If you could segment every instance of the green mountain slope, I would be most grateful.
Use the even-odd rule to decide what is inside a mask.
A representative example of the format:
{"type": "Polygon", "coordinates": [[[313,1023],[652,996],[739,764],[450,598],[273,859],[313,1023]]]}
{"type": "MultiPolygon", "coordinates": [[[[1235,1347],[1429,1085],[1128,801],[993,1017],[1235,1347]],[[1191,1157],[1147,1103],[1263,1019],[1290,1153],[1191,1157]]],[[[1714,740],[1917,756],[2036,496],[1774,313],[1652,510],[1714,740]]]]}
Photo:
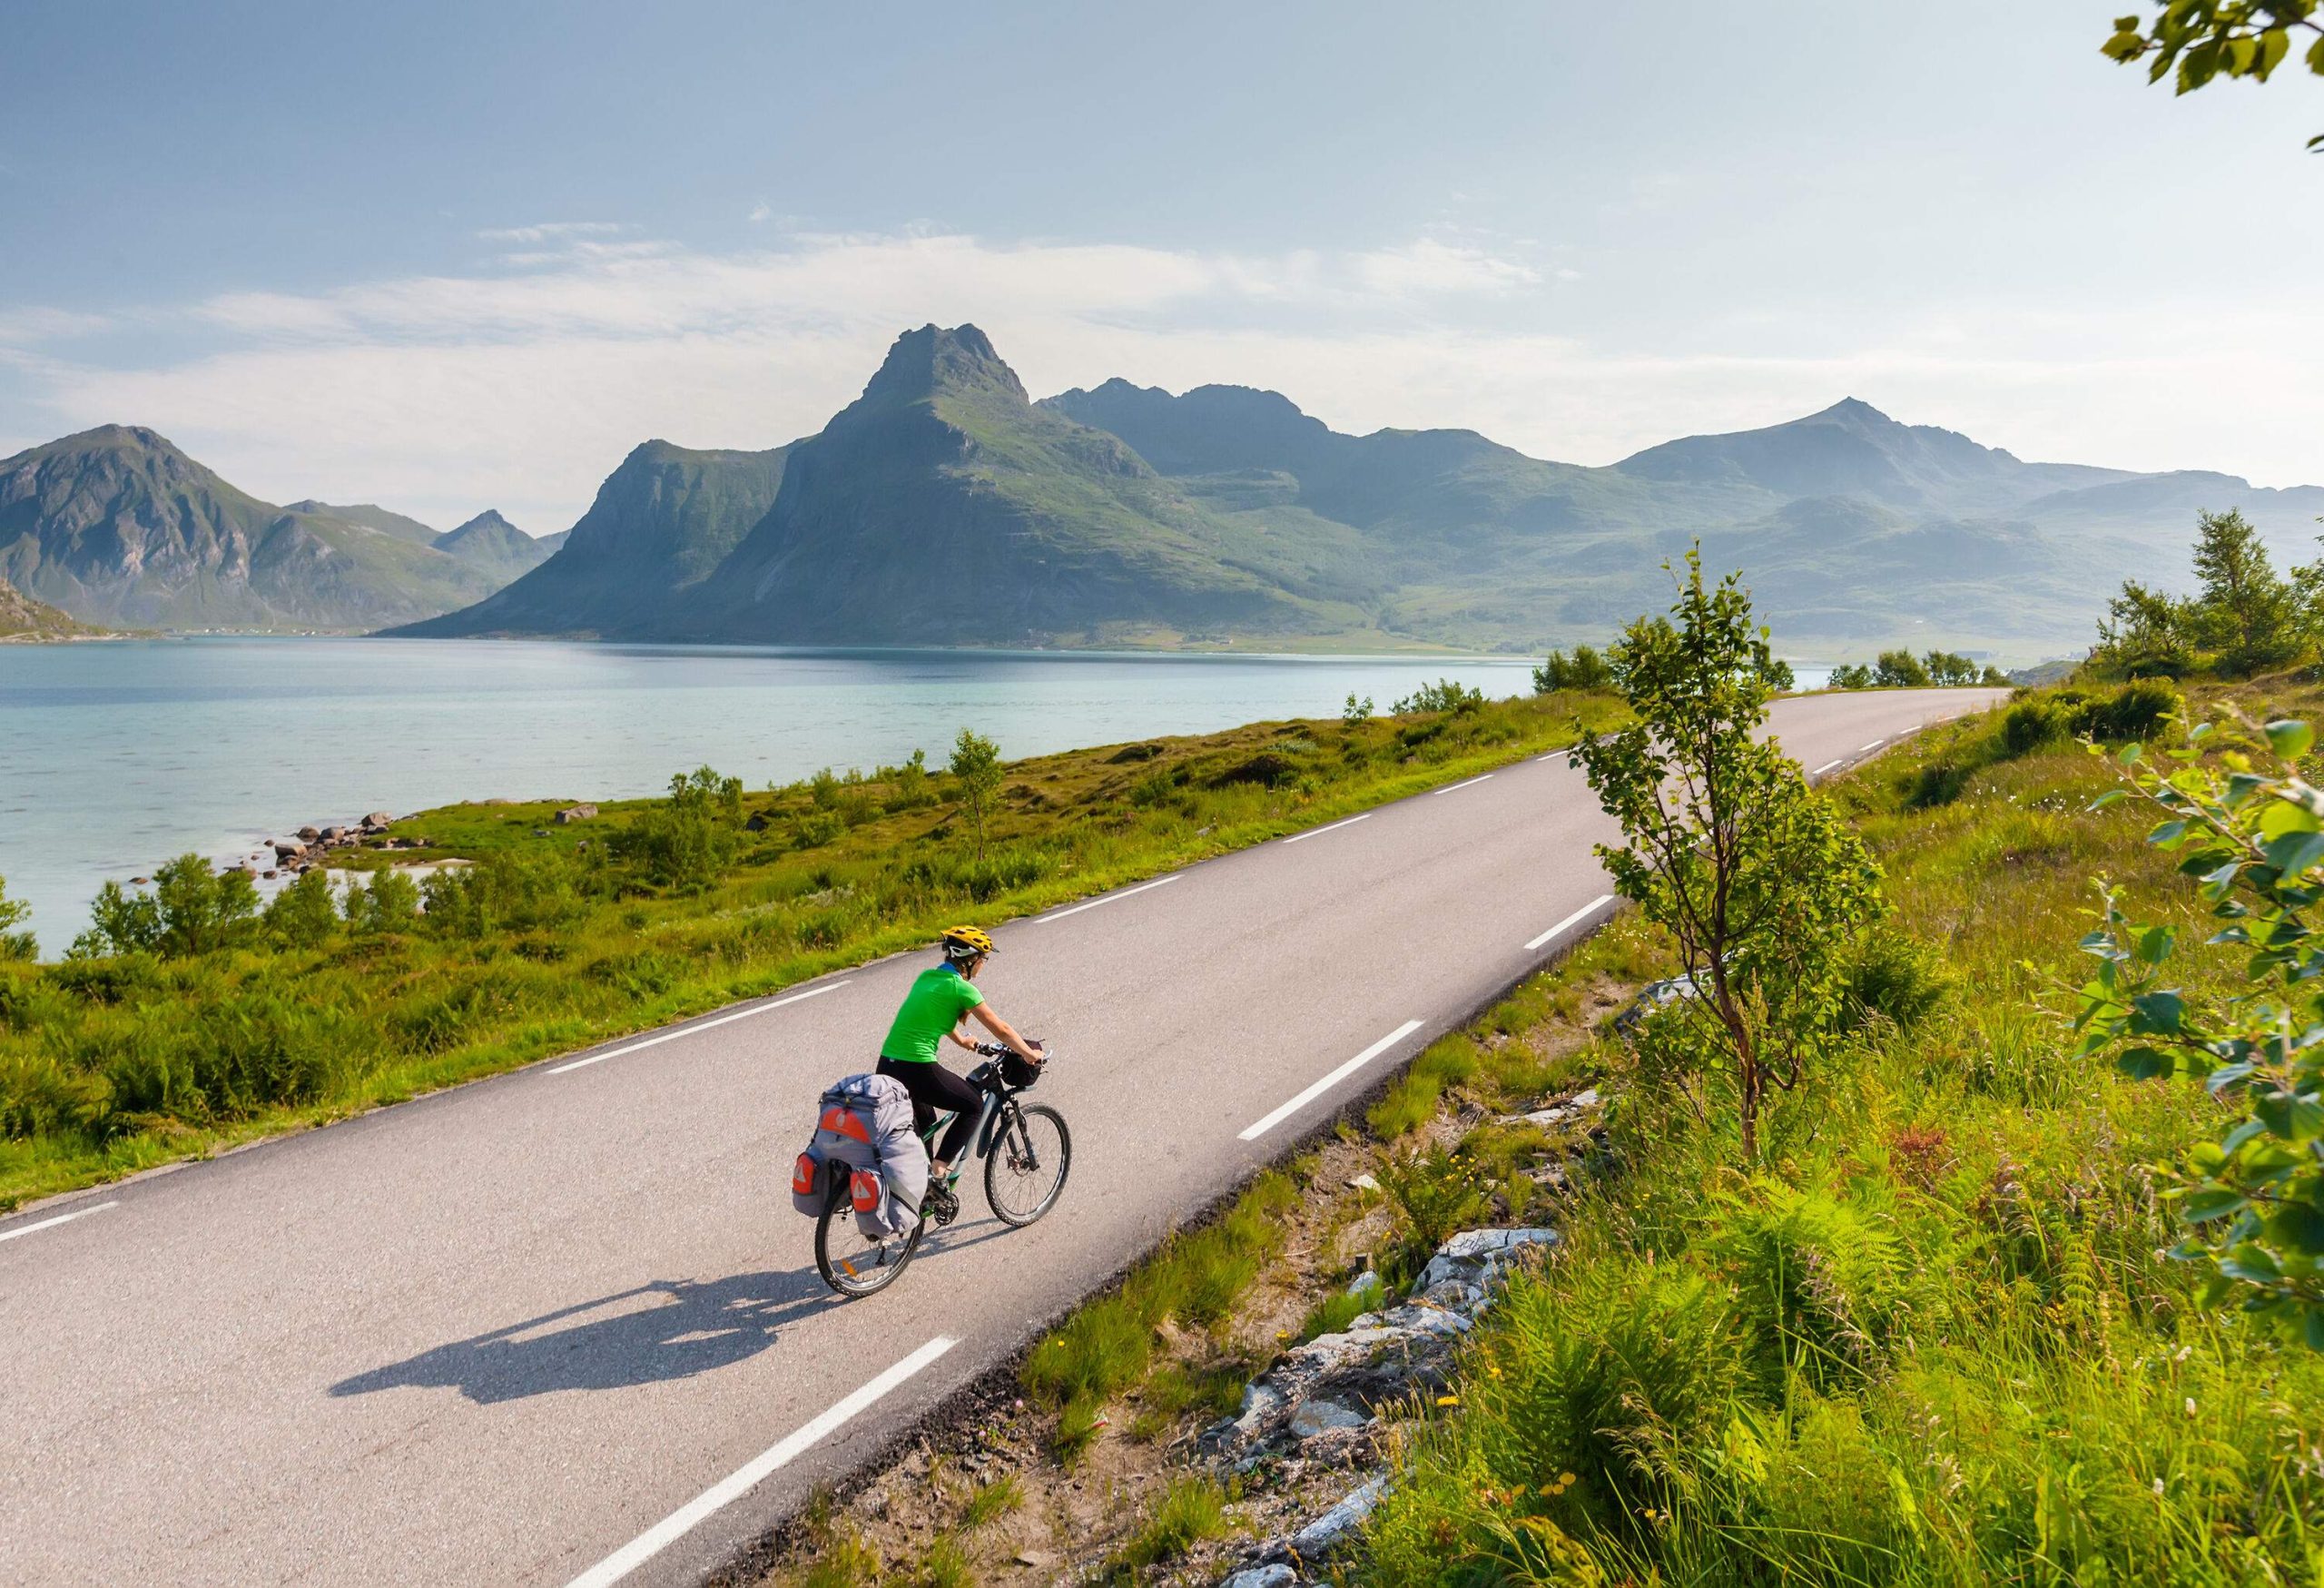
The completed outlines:
{"type": "Polygon", "coordinates": [[[438,544],[444,534],[423,522],[372,504],[333,505],[310,498],[287,505],[284,511],[336,518],[371,528],[416,545],[429,546],[438,544]]]}
{"type": "Polygon", "coordinates": [[[655,439],[635,449],[605,482],[588,512],[556,541],[555,554],[476,606],[397,631],[419,636],[545,635],[625,637],[637,636],[665,617],[676,599],[712,573],[771,508],[784,474],[787,447],[766,451],[692,450],[655,439]]]}
{"type": "Polygon", "coordinates": [[[1342,527],[1327,527],[1314,544],[1281,545],[1259,526],[1217,513],[1152,468],[1116,437],[1036,406],[979,329],[927,326],[901,337],[860,398],[815,437],[795,444],[774,506],[723,566],[653,628],[665,637],[831,643],[1009,643],[1064,636],[1090,642],[1124,636],[1316,633],[1371,626],[1352,598],[1370,587],[1360,543],[1342,527]]]}
{"type": "Polygon", "coordinates": [[[149,429],[109,425],[0,459],[0,574],[24,593],[88,623],[174,629],[366,629],[470,604],[495,587],[492,575],[398,533],[324,513],[278,508],[243,493],[149,429]]]}
{"type": "Polygon", "coordinates": [[[16,641],[68,638],[96,632],[57,609],[25,597],[4,579],[0,579],[0,641],[16,641]]]}

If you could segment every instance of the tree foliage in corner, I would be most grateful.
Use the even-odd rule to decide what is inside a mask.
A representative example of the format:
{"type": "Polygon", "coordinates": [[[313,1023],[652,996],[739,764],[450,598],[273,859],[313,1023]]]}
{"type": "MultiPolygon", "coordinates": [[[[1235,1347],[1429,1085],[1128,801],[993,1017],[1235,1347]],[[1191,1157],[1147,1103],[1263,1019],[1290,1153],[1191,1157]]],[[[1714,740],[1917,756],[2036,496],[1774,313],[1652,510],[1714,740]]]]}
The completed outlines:
{"type": "MultiPolygon", "coordinates": [[[[2102,47],[2106,56],[2122,64],[2147,58],[2151,84],[2174,74],[2174,93],[2182,94],[2204,86],[2221,75],[2265,82],[2299,43],[2303,46],[2302,60],[2311,73],[2324,77],[2324,25],[2317,15],[2324,0],[2172,0],[2160,6],[2151,25],[2136,14],[2115,18],[2115,30],[2102,47]]],[[[2309,150],[2324,150],[2324,133],[2308,140],[2309,150]]]]}
{"type": "Polygon", "coordinates": [[[2209,1306],[2238,1297],[2247,1313],[2324,1351],[2324,934],[2314,916],[2324,892],[2324,793],[2305,780],[2297,764],[2314,742],[2308,725],[2286,721],[2267,725],[2270,766],[2232,750],[2210,765],[2201,760],[2212,725],[2196,725],[2168,771],[2149,761],[2136,744],[2120,753],[2130,787],[2101,796],[2102,804],[2133,794],[2164,815],[2149,841],[2173,853],[2221,925],[2207,942],[2245,955],[2243,987],[2225,999],[2199,998],[2173,980],[2178,929],[2129,920],[2113,891],[2106,891],[2102,924],[2082,942],[2100,964],[2081,994],[2082,1053],[2109,1056],[2134,1080],[2176,1076],[2200,1080],[2227,1110],[2219,1135],[2179,1165],[2173,1194],[2188,1232],[2173,1255],[2211,1266],[2209,1306]]]}
{"type": "MultiPolygon", "coordinates": [[[[1577,756],[1606,810],[1621,824],[1624,844],[1597,849],[1621,893],[1675,940],[1693,997],[1675,1005],[1676,1017],[1694,1021],[1728,1078],[1744,1159],[1758,1157],[1760,1117],[1772,1090],[1797,1087],[1836,1030],[1850,947],[1880,907],[1879,870],[1859,840],[1777,744],[1754,736],[1766,716],[1775,661],[1735,575],[1707,587],[1698,548],[1689,552],[1670,616],[1634,621],[1610,654],[1614,683],[1634,713],[1634,725],[1610,735],[1583,734],[1577,756]]],[[[1699,1113],[1710,1116],[1705,1095],[1681,1078],[1699,1113]]],[[[1723,1091],[1727,1081],[1709,1073],[1701,1079],[1723,1091]]]]}

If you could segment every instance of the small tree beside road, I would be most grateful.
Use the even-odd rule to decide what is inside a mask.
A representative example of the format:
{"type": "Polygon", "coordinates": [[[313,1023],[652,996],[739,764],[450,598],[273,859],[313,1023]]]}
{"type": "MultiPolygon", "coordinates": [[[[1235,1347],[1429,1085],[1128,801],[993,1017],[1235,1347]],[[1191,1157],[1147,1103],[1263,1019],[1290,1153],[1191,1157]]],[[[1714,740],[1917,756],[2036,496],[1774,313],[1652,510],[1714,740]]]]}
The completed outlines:
{"type": "Polygon", "coordinates": [[[1690,1021],[1718,1062],[1699,1076],[1673,1076],[1706,1121],[1720,1095],[1731,1099],[1744,1160],[1756,1161],[1769,1090],[1797,1087],[1836,1030],[1851,946],[1880,908],[1879,870],[1859,840],[1778,746],[1754,736],[1766,716],[1775,661],[1735,576],[1706,587],[1698,549],[1689,553],[1670,616],[1634,621],[1610,654],[1613,682],[1634,713],[1635,725],[1609,735],[1583,734],[1577,757],[1607,811],[1621,824],[1624,843],[1597,850],[1620,892],[1675,941],[1685,975],[1697,992],[1665,1017],[1690,1021]]]}
{"type": "Polygon", "coordinates": [[[998,745],[991,740],[963,727],[957,740],[948,768],[957,781],[960,804],[970,823],[974,840],[976,859],[980,863],[983,860],[989,818],[1002,783],[1002,772],[998,745]]]}

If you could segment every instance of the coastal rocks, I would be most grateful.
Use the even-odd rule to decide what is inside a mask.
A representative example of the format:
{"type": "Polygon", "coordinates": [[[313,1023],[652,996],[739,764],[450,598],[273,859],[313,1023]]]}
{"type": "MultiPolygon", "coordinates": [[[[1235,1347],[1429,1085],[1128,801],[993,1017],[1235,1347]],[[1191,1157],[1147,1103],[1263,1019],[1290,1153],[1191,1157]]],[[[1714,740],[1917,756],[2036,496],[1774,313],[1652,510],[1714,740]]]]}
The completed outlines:
{"type": "Polygon", "coordinates": [[[557,811],[553,818],[557,824],[568,824],[594,818],[598,814],[598,808],[593,804],[586,803],[557,811]]]}

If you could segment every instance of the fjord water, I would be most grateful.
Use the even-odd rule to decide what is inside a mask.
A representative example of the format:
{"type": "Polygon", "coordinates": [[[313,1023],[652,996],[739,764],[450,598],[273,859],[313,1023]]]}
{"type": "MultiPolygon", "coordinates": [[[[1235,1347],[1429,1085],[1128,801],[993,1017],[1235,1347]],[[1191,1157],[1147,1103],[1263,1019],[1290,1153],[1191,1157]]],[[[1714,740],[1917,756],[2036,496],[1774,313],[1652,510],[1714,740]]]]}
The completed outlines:
{"type": "Polygon", "coordinates": [[[940,651],[837,651],[479,641],[203,638],[0,647],[0,873],[10,895],[29,901],[44,954],[56,955],[86,923],[87,904],[104,878],[148,874],[159,862],[188,849],[226,859],[298,825],[488,797],[600,799],[657,793],[674,773],[706,763],[759,787],[813,772],[898,762],[921,747],[940,765],[962,725],[992,736],[1010,756],[1292,716],[1336,715],[1349,691],[1387,705],[1422,683],[1446,676],[1500,696],[1531,687],[1524,658],[1286,656],[940,651]]]}

